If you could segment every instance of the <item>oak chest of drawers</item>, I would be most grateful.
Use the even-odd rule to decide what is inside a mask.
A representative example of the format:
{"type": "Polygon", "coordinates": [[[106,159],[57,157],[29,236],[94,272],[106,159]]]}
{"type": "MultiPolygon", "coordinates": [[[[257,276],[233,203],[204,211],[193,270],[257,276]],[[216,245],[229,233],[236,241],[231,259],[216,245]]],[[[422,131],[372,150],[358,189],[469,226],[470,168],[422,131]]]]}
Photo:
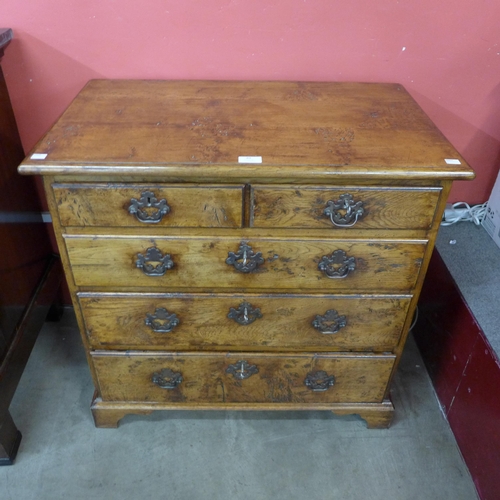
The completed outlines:
{"type": "Polygon", "coordinates": [[[400,85],[377,84],[253,82],[113,81],[91,81],[19,168],[22,174],[42,174],[57,238],[96,389],[92,407],[96,426],[113,427],[126,413],[147,413],[157,409],[321,409],[361,415],[371,427],[388,427],[395,411],[389,397],[390,382],[402,352],[452,180],[473,178],[471,169],[400,85]]]}

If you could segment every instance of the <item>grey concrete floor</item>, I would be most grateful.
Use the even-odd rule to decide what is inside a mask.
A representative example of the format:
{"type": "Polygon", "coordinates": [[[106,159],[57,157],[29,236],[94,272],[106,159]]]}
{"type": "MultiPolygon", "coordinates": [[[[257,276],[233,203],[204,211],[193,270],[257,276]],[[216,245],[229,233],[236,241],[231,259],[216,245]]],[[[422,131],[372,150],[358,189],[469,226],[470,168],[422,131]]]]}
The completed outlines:
{"type": "Polygon", "coordinates": [[[24,436],[15,465],[0,468],[0,500],[112,499],[199,500],[323,499],[362,500],[470,500],[478,498],[472,481],[448,426],[442,415],[420,356],[413,342],[409,342],[393,386],[396,418],[389,430],[369,430],[358,416],[337,417],[329,412],[158,412],[148,416],[126,416],[118,429],[94,429],[89,407],[93,388],[74,317],[70,309],[60,323],[46,324],[38,340],[11,407],[13,416],[24,436]]]}

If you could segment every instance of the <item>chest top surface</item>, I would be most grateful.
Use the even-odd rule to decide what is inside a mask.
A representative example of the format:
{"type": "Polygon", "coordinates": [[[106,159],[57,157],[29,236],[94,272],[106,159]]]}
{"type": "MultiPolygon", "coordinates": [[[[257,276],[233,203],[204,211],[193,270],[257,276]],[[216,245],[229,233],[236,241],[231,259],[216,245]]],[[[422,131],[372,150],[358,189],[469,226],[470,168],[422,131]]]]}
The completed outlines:
{"type": "Polygon", "coordinates": [[[32,174],[118,175],[135,173],[210,176],[215,173],[232,177],[243,175],[251,176],[292,175],[298,169],[306,170],[311,178],[322,176],[457,179],[473,178],[473,174],[463,158],[441,133],[403,87],[397,84],[297,82],[166,81],[94,80],[88,83],[19,169],[21,173],[32,174]]]}

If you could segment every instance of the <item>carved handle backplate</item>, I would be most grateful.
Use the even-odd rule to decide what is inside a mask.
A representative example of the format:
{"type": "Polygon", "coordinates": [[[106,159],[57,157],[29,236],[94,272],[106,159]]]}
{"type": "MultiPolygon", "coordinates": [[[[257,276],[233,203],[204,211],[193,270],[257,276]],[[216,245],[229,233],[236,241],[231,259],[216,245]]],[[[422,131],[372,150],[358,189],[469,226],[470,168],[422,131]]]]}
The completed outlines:
{"type": "Polygon", "coordinates": [[[317,314],[311,325],[323,334],[334,334],[347,325],[347,320],[345,315],[339,315],[337,311],[333,309],[326,312],[323,316],[317,314]]]}
{"type": "Polygon", "coordinates": [[[163,216],[170,212],[170,208],[165,199],[158,200],[153,192],[149,191],[142,192],[139,200],[133,198],[130,200],[130,204],[128,208],[129,213],[135,215],[140,222],[147,223],[158,223],[162,220],[163,216]]]}
{"type": "Polygon", "coordinates": [[[157,373],[153,373],[152,382],[156,385],[163,389],[175,389],[183,380],[182,374],[179,372],[174,372],[170,369],[166,368],[157,373]]]}
{"type": "Polygon", "coordinates": [[[166,272],[168,270],[174,267],[174,263],[171,259],[169,254],[162,255],[164,254],[155,247],[151,247],[146,250],[146,255],[140,254],[137,255],[136,266],[142,270],[147,276],[163,276],[166,272]]]}
{"type": "Polygon", "coordinates": [[[248,325],[252,323],[257,319],[262,318],[262,314],[259,308],[255,308],[247,302],[242,302],[237,309],[231,307],[229,311],[228,318],[232,319],[236,322],[241,325],[248,325]]]}
{"type": "Polygon", "coordinates": [[[153,314],[148,313],[145,320],[145,324],[151,327],[154,332],[161,333],[168,333],[172,331],[180,322],[175,313],[170,313],[164,308],[156,308],[155,313],[153,314]]]}
{"type": "Polygon", "coordinates": [[[254,253],[252,248],[246,241],[242,241],[237,252],[229,252],[226,260],[226,264],[231,265],[238,271],[244,273],[249,273],[255,270],[260,265],[264,263],[264,259],[261,252],[254,253]]]}
{"type": "Polygon", "coordinates": [[[335,384],[335,377],[332,375],[328,375],[327,372],[321,370],[321,371],[312,372],[308,373],[304,381],[304,385],[313,391],[318,392],[323,392],[327,390],[335,384]]]}
{"type": "Polygon", "coordinates": [[[243,380],[248,378],[254,374],[258,373],[259,371],[256,365],[250,365],[246,360],[240,360],[236,363],[228,366],[225,373],[231,374],[238,380],[243,380]]]}
{"type": "Polygon", "coordinates": [[[323,212],[323,214],[329,217],[333,225],[340,227],[353,227],[359,219],[362,218],[365,213],[362,201],[354,201],[353,196],[347,193],[341,195],[337,201],[328,201],[326,207],[323,212]]]}
{"type": "Polygon", "coordinates": [[[323,256],[318,265],[318,269],[324,273],[329,278],[336,279],[345,278],[356,269],[356,261],[354,257],[348,257],[346,253],[342,250],[336,250],[331,255],[323,256]]]}

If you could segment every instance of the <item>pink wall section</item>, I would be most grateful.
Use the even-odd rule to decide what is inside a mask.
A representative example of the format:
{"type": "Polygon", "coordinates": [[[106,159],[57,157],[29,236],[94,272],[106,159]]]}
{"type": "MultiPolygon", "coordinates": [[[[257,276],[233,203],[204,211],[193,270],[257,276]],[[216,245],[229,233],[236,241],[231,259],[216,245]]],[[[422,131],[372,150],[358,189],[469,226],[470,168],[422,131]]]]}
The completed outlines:
{"type": "Polygon", "coordinates": [[[456,183],[449,199],[480,203],[488,198],[500,165],[500,3],[496,0],[232,0],[0,0],[0,24],[14,30],[15,39],[6,53],[3,64],[24,146],[29,150],[90,78],[241,79],[398,82],[404,85],[477,172],[476,181],[456,183]]]}

